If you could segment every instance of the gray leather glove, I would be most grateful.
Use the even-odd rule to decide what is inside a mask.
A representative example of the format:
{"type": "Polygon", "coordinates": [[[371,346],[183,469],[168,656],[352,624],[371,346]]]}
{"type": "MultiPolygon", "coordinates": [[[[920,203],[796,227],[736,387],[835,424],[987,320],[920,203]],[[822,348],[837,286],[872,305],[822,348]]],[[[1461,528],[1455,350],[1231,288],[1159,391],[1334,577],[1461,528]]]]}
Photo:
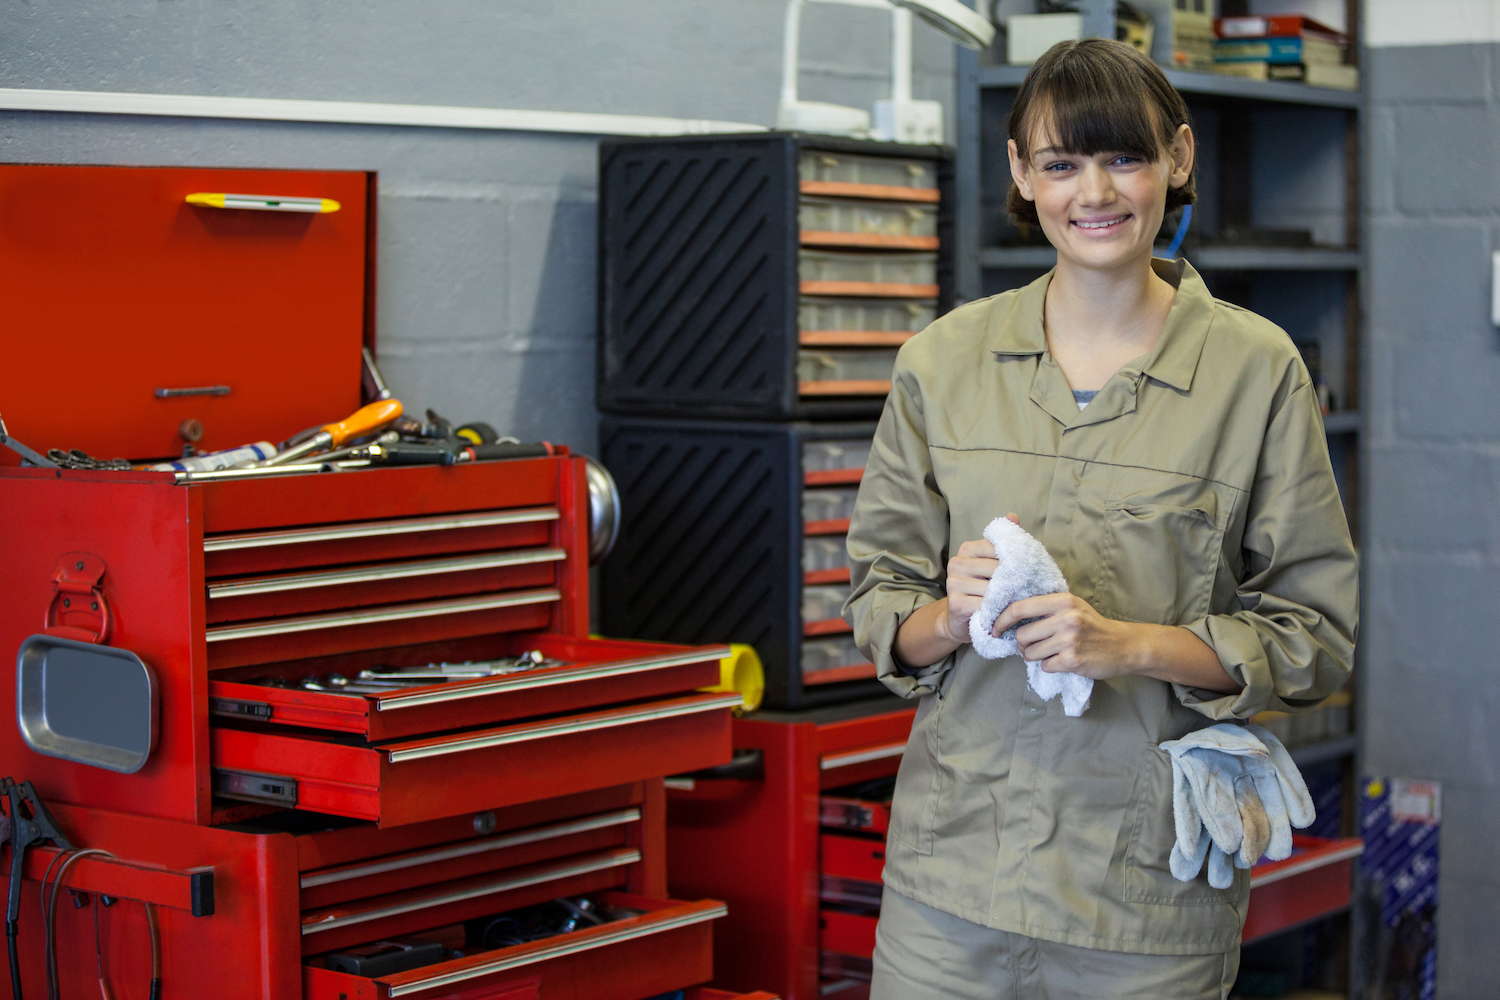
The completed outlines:
{"type": "Polygon", "coordinates": [[[1220,724],[1160,745],[1173,762],[1174,795],[1173,803],[1176,840],[1168,862],[1175,878],[1188,882],[1199,874],[1207,857],[1210,885],[1223,890],[1233,883],[1233,867],[1250,868],[1263,854],[1275,861],[1291,856],[1291,827],[1306,828],[1316,816],[1313,804],[1299,771],[1280,741],[1261,727],[1220,724]]]}

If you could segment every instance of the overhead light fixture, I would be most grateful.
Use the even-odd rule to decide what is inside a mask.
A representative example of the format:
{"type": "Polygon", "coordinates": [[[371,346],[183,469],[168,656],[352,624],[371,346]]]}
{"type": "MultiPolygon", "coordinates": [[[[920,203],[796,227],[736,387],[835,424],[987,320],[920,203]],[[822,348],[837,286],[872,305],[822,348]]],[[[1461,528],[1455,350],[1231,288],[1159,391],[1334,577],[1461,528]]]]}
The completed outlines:
{"type": "MultiPolygon", "coordinates": [[[[873,129],[870,114],[861,109],[822,102],[803,101],[798,98],[801,17],[806,0],[788,0],[784,33],[783,78],[776,125],[779,129],[837,134],[916,143],[938,143],[942,141],[942,103],[912,100],[912,18],[913,12],[961,44],[980,49],[992,43],[996,29],[987,17],[956,0],[811,0],[890,11],[892,19],[892,98],[876,102],[873,129]]],[[[990,0],[977,0],[985,6],[990,0]]]]}

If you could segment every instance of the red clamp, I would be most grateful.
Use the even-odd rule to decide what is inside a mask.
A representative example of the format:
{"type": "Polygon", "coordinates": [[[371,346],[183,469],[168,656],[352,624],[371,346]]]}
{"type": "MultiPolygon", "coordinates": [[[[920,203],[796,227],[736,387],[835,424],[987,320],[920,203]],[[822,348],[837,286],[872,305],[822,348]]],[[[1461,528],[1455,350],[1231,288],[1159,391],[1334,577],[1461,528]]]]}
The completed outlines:
{"type": "Polygon", "coordinates": [[[61,555],[52,576],[54,594],[44,618],[44,634],[91,643],[104,643],[110,627],[110,613],[101,588],[102,578],[106,571],[106,565],[100,557],[87,552],[72,552],[61,555]]]}

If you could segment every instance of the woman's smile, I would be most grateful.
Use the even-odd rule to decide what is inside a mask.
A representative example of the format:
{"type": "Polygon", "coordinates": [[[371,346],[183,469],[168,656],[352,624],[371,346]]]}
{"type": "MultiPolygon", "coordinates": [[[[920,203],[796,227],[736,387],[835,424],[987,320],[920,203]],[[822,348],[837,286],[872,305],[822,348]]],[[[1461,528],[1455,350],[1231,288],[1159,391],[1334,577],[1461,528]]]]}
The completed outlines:
{"type": "Polygon", "coordinates": [[[1104,233],[1115,229],[1132,217],[1131,213],[1124,213],[1111,216],[1089,219],[1071,219],[1071,225],[1090,233],[1104,233]]]}

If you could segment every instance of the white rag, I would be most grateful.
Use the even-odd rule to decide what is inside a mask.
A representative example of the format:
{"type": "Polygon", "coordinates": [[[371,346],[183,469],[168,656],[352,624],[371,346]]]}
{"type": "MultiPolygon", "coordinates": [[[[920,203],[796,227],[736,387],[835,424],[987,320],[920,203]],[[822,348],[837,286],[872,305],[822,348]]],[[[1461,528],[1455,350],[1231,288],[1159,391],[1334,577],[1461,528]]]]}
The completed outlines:
{"type": "MultiPolygon", "coordinates": [[[[973,648],[986,659],[998,659],[1020,654],[1015,632],[1020,623],[998,637],[991,636],[991,630],[1002,611],[1014,601],[1029,597],[1069,592],[1067,581],[1041,542],[1005,517],[998,517],[989,524],[982,534],[994,547],[999,564],[989,583],[979,610],[970,617],[969,626],[973,648]]],[[[1094,681],[1073,673],[1050,673],[1042,670],[1039,662],[1026,661],[1029,686],[1045,701],[1061,695],[1065,716],[1079,717],[1088,708],[1094,681]]]]}

